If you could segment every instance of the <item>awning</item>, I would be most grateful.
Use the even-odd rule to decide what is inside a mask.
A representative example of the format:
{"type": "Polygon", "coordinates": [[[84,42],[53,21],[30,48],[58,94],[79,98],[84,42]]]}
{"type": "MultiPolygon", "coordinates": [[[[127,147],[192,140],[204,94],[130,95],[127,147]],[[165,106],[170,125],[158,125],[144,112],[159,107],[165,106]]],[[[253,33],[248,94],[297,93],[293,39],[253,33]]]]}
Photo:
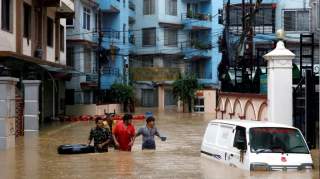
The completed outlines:
{"type": "Polygon", "coordinates": [[[81,74],[81,72],[79,72],[72,68],[65,65],[52,62],[51,62],[37,58],[25,55],[18,54],[14,52],[6,51],[0,51],[0,63],[1,63],[8,67],[12,70],[21,71],[27,71],[28,67],[32,67],[42,70],[40,69],[45,70],[51,72],[67,74],[81,74]]]}

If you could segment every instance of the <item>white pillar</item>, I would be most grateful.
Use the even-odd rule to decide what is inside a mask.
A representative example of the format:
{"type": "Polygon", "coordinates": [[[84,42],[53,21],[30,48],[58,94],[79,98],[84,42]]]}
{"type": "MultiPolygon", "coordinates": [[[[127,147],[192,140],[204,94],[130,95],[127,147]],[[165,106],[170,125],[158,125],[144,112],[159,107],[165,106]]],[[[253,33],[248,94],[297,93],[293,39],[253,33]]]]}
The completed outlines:
{"type": "Polygon", "coordinates": [[[15,90],[16,84],[19,80],[17,78],[7,77],[0,77],[0,149],[6,149],[11,148],[15,146],[15,119],[16,115],[15,100],[15,90]]]}
{"type": "Polygon", "coordinates": [[[27,132],[33,131],[35,132],[39,131],[39,86],[41,82],[40,80],[23,80],[24,88],[24,104],[24,131],[27,132]]]}
{"type": "Polygon", "coordinates": [[[268,61],[268,95],[267,93],[268,99],[268,121],[283,124],[293,126],[292,117],[292,101],[293,103],[292,94],[292,61],[295,56],[291,51],[285,48],[283,41],[278,41],[276,48],[263,57],[268,61]]]}

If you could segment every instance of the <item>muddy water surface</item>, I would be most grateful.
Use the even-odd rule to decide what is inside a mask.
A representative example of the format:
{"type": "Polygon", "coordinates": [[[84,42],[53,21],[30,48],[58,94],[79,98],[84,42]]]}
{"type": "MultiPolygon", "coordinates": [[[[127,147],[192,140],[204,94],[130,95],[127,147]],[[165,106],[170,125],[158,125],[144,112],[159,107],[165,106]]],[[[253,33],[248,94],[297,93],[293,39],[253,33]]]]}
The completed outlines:
{"type": "MultiPolygon", "coordinates": [[[[92,154],[70,155],[58,155],[56,149],[60,144],[81,143],[86,143],[90,128],[95,126],[93,122],[55,123],[45,126],[38,135],[31,134],[27,134],[23,137],[17,138],[15,149],[4,151],[0,151],[0,178],[8,179],[15,178],[29,178],[33,179],[54,178],[144,178],[217,178],[263,178],[270,179],[281,178],[290,179],[301,178],[305,179],[312,178],[319,178],[319,162],[317,161],[316,167],[317,169],[312,172],[247,172],[234,168],[200,157],[200,147],[203,134],[207,123],[214,116],[195,114],[178,114],[173,111],[167,111],[163,113],[156,113],[157,121],[157,126],[160,132],[168,138],[166,142],[162,142],[157,139],[157,151],[141,151],[141,138],[137,139],[132,153],[111,150],[107,153],[100,154],[96,153],[92,154]]],[[[319,160],[319,155],[313,150],[315,160],[319,160]]],[[[144,122],[134,122],[135,126],[142,126],[144,122]]]]}

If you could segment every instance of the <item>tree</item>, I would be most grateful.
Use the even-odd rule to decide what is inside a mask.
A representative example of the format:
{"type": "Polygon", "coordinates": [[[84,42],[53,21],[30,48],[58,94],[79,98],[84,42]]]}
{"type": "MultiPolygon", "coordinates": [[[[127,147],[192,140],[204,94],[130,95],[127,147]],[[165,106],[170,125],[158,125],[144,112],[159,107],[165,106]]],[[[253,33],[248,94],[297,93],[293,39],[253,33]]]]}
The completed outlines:
{"type": "MultiPolygon", "coordinates": [[[[133,87],[129,85],[118,83],[114,83],[111,87],[111,92],[116,102],[123,104],[124,112],[127,112],[128,103],[133,103],[134,93],[133,87]]],[[[132,105],[134,104],[130,104],[132,105]]]]}
{"type": "Polygon", "coordinates": [[[196,91],[201,88],[197,80],[194,75],[187,75],[182,77],[180,76],[173,84],[173,92],[176,98],[177,98],[184,103],[182,104],[188,104],[189,113],[190,112],[192,112],[192,101],[194,100],[196,91]]]}

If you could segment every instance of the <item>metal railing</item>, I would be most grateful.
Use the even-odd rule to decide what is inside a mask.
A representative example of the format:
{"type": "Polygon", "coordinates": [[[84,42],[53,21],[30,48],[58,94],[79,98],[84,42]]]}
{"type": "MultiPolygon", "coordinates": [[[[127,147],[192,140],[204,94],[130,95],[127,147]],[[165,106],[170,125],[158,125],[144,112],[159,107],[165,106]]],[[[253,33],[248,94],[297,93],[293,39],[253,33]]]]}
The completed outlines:
{"type": "Polygon", "coordinates": [[[102,75],[107,75],[116,76],[120,76],[120,72],[119,68],[109,67],[103,67],[102,71],[102,75]]]}
{"type": "Polygon", "coordinates": [[[184,13],[181,14],[181,18],[182,20],[185,19],[194,19],[202,21],[212,21],[212,15],[207,13],[208,14],[202,13],[194,12],[188,11],[190,12],[184,13]]]}

